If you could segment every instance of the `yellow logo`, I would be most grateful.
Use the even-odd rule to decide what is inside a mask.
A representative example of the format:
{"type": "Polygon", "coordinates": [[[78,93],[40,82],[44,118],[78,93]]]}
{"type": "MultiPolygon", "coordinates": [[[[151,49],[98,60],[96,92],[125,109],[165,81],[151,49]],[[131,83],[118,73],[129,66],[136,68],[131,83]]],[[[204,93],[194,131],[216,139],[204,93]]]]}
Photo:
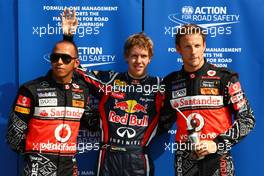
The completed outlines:
{"type": "Polygon", "coordinates": [[[83,108],[84,106],[84,101],[74,100],[72,100],[72,106],[75,107],[79,107],[83,108]]]}
{"type": "Polygon", "coordinates": [[[122,86],[126,86],[128,84],[126,82],[122,81],[121,81],[118,79],[114,81],[114,85],[122,86]]]}
{"type": "Polygon", "coordinates": [[[201,88],[201,94],[206,95],[219,95],[219,89],[217,88],[201,88]]]}
{"type": "Polygon", "coordinates": [[[30,113],[30,109],[29,108],[25,108],[17,106],[15,106],[15,111],[21,113],[25,114],[29,114],[30,113]]]}

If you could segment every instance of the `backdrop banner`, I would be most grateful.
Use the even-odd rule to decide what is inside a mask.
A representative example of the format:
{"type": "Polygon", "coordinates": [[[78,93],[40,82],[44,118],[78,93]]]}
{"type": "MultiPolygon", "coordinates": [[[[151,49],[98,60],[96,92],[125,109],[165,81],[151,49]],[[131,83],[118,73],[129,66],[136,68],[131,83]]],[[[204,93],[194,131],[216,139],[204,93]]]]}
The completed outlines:
{"type": "Polygon", "coordinates": [[[0,49],[1,55],[0,64],[2,68],[0,70],[1,75],[0,80],[0,154],[1,152],[0,170],[3,171],[2,175],[18,175],[18,156],[15,152],[11,151],[9,147],[6,143],[6,139],[5,139],[7,128],[8,115],[15,97],[18,88],[17,75],[18,60],[17,45],[18,40],[17,37],[17,18],[16,20],[17,12],[16,4],[15,0],[10,0],[9,2],[5,1],[0,1],[0,14],[3,18],[2,19],[3,24],[1,25],[0,30],[1,45],[0,49]]]}
{"type": "MultiPolygon", "coordinates": [[[[180,26],[184,24],[193,23],[197,24],[204,28],[207,35],[207,43],[205,55],[207,61],[221,67],[227,67],[239,73],[242,86],[245,90],[255,114],[257,124],[252,133],[236,146],[233,147],[236,175],[258,175],[261,167],[260,162],[263,155],[260,149],[262,145],[256,145],[261,143],[261,127],[264,121],[260,118],[263,113],[262,93],[263,85],[263,72],[260,67],[263,65],[262,47],[263,45],[258,42],[263,41],[264,37],[263,33],[264,25],[263,21],[264,17],[263,9],[264,3],[259,0],[254,0],[250,2],[242,1],[232,1],[224,0],[218,1],[196,0],[187,0],[183,1],[177,0],[168,0],[160,4],[160,0],[145,0],[145,21],[144,25],[145,31],[153,40],[155,45],[155,53],[152,64],[150,68],[150,72],[157,75],[164,76],[173,71],[181,69],[182,65],[182,60],[175,48],[175,35],[180,26]]],[[[174,171],[173,164],[175,148],[173,144],[176,131],[173,127],[168,133],[170,137],[170,141],[163,139],[156,140],[153,155],[158,158],[155,161],[155,173],[160,176],[165,170],[168,175],[173,175],[174,171]],[[154,154],[162,150],[164,151],[162,155],[154,154]]]]}
{"type": "MultiPolygon", "coordinates": [[[[260,115],[264,114],[262,89],[264,88],[263,72],[260,67],[264,64],[262,54],[264,37],[263,33],[264,29],[264,1],[260,0],[244,1],[233,1],[223,0],[219,1],[197,0],[168,0],[164,1],[156,0],[130,0],[109,0],[105,1],[91,0],[87,1],[71,0],[66,1],[58,0],[45,1],[23,0],[0,1],[0,14],[4,22],[1,26],[0,33],[2,41],[1,48],[2,58],[0,62],[2,66],[0,81],[0,140],[1,160],[0,168],[2,175],[18,175],[21,170],[23,157],[10,150],[5,139],[8,115],[19,86],[25,82],[46,74],[50,67],[49,56],[56,41],[62,40],[62,32],[60,15],[65,7],[75,9],[79,24],[74,40],[78,48],[79,56],[83,67],[94,70],[104,70],[127,71],[127,65],[123,56],[123,45],[129,35],[141,32],[143,28],[145,33],[153,39],[154,45],[154,56],[148,70],[150,74],[163,77],[173,71],[181,69],[182,61],[175,48],[175,35],[181,24],[195,23],[203,27],[207,34],[207,47],[205,55],[207,61],[221,67],[227,67],[239,73],[241,83],[253,108],[256,119],[256,126],[252,133],[231,150],[234,157],[236,175],[242,176],[253,175],[258,175],[261,170],[264,156],[262,149],[262,131],[264,123],[260,115]]],[[[151,157],[154,161],[155,169],[155,175],[159,176],[166,175],[174,175],[174,155],[175,149],[173,144],[176,131],[175,125],[168,133],[155,137],[150,146],[151,157]]],[[[78,137],[78,152],[77,156],[79,175],[95,175],[96,171],[100,136],[100,131],[94,132],[81,128],[78,137]]],[[[98,101],[94,100],[92,105],[96,108],[98,101]]]]}

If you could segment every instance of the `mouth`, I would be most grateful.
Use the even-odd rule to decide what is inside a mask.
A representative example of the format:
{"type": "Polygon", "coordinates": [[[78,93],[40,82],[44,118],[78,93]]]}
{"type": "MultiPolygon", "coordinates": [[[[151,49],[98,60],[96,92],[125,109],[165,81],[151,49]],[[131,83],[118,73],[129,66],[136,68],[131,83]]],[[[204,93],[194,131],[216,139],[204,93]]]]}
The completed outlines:
{"type": "Polygon", "coordinates": [[[137,65],[135,66],[134,67],[136,71],[140,71],[144,68],[141,66],[137,65]]]}
{"type": "Polygon", "coordinates": [[[193,60],[197,59],[199,58],[194,56],[189,59],[193,60]]]}
{"type": "Polygon", "coordinates": [[[192,57],[191,56],[190,61],[194,62],[200,59],[197,57],[192,57]]]}
{"type": "Polygon", "coordinates": [[[64,68],[56,67],[55,70],[60,71],[64,71],[64,68]]]}

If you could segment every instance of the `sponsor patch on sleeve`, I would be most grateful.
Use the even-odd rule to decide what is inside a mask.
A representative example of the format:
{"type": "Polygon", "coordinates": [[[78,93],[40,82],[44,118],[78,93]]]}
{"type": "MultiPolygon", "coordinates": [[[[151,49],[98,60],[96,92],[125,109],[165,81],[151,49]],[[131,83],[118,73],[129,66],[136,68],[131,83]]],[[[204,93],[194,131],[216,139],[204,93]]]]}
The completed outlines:
{"type": "Polygon", "coordinates": [[[244,99],[234,104],[233,106],[235,110],[239,110],[241,108],[246,104],[246,100],[244,99]]]}
{"type": "Polygon", "coordinates": [[[30,110],[31,109],[22,107],[18,106],[15,106],[15,111],[23,114],[30,114],[30,110]]]}
{"type": "Polygon", "coordinates": [[[242,100],[243,98],[243,93],[241,92],[231,97],[230,99],[233,104],[238,102],[242,100]]]}
{"type": "Polygon", "coordinates": [[[237,82],[229,86],[228,90],[230,95],[232,96],[237,93],[241,91],[241,86],[239,82],[237,82]]]}
{"type": "Polygon", "coordinates": [[[16,104],[24,107],[30,107],[31,105],[31,99],[28,97],[21,95],[19,95],[17,100],[16,104]]]}

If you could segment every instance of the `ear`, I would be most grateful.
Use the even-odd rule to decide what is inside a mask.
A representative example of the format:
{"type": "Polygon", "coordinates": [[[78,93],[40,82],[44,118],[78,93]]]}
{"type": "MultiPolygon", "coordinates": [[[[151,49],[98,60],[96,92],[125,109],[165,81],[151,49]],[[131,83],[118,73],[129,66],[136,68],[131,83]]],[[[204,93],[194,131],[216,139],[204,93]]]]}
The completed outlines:
{"type": "Polygon", "coordinates": [[[80,64],[80,60],[79,59],[75,59],[74,66],[74,68],[77,68],[80,64]]]}
{"type": "Polygon", "coordinates": [[[204,46],[203,51],[204,52],[205,52],[206,46],[206,42],[203,42],[203,48],[204,46]]]}
{"type": "Polygon", "coordinates": [[[181,49],[179,45],[176,45],[176,50],[180,55],[181,53],[181,49]]]}
{"type": "Polygon", "coordinates": [[[124,53],[124,57],[127,64],[128,62],[128,58],[124,53]]]}

